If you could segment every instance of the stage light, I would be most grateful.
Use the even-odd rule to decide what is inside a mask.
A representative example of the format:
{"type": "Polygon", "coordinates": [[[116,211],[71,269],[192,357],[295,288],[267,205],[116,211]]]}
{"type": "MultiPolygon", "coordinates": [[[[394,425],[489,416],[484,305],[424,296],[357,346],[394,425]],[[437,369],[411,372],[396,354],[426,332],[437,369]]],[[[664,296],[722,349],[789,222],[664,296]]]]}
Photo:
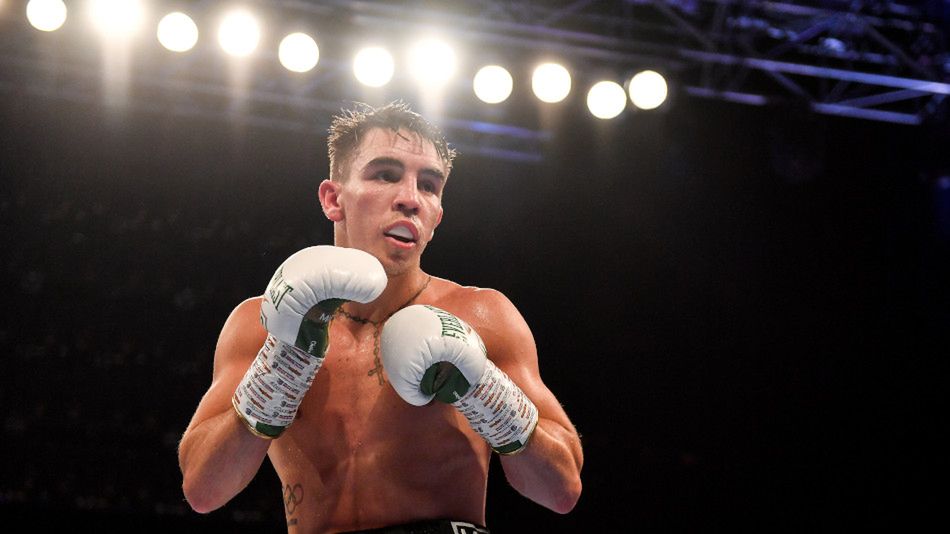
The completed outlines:
{"type": "Polygon", "coordinates": [[[90,5],[90,13],[94,26],[105,35],[111,37],[128,37],[138,31],[142,24],[144,12],[142,4],[139,0],[93,0],[90,5]]]}
{"type": "Polygon", "coordinates": [[[629,86],[629,96],[634,105],[640,109],[649,110],[654,109],[661,105],[666,99],[668,92],[668,87],[666,81],[662,75],[652,70],[646,70],[638,73],[631,79],[629,86]]]}
{"type": "Polygon", "coordinates": [[[513,79],[509,72],[501,66],[493,65],[482,67],[473,78],[473,88],[477,97],[484,102],[494,104],[502,102],[510,96],[513,86],[513,79]]]}
{"type": "Polygon", "coordinates": [[[627,95],[621,85],[611,81],[600,81],[593,86],[588,93],[587,98],[587,105],[591,113],[596,117],[602,119],[612,119],[621,113],[626,106],[627,95]]]}
{"type": "Polygon", "coordinates": [[[426,39],[417,43],[411,48],[409,58],[409,67],[411,75],[424,86],[440,86],[445,84],[455,72],[456,66],[456,59],[454,51],[447,43],[436,39],[426,39]]]}
{"type": "Polygon", "coordinates": [[[27,19],[33,27],[39,30],[49,32],[59,29],[65,22],[67,15],[67,9],[62,0],[30,0],[26,7],[26,11],[27,19]]]}
{"type": "Polygon", "coordinates": [[[353,66],[354,74],[358,81],[363,84],[372,87],[380,87],[386,85],[392,78],[394,71],[394,61],[392,56],[386,49],[379,47],[368,47],[359,51],[354,60],[353,66]]]}
{"type": "Polygon", "coordinates": [[[166,49],[176,52],[184,52],[193,48],[197,42],[199,34],[197,26],[189,16],[180,12],[174,12],[166,15],[162,18],[158,25],[157,32],[157,37],[159,41],[166,49]]]}
{"type": "Polygon", "coordinates": [[[570,91],[571,87],[571,78],[569,73],[566,68],[558,64],[552,63],[546,63],[537,67],[534,71],[532,78],[532,89],[537,98],[544,102],[551,103],[559,102],[566,98],[570,91]]]}
{"type": "Polygon", "coordinates": [[[284,67],[291,71],[301,73],[309,71],[315,67],[319,60],[319,48],[313,38],[303,33],[293,33],[286,36],[281,42],[279,46],[278,56],[281,63],[284,67]]]}
{"type": "Polygon", "coordinates": [[[219,26],[218,39],[220,45],[225,52],[236,57],[247,57],[256,49],[260,39],[260,27],[255,17],[246,11],[236,10],[227,14],[219,26]]]}

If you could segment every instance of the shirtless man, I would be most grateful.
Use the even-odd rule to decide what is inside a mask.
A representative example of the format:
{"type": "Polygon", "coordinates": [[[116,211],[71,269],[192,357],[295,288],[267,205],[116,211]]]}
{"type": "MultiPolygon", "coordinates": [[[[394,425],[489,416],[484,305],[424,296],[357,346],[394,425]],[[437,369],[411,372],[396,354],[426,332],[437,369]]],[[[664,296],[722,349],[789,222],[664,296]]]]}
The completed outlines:
{"type": "Polygon", "coordinates": [[[336,532],[401,527],[390,532],[454,532],[484,532],[488,468],[492,450],[499,452],[508,482],[522,495],[558,513],[572,511],[581,493],[582,450],[578,434],[555,397],[540,379],[536,346],[527,324],[512,303],[498,291],[463,286],[424,273],[419,260],[443,215],[441,200],[454,155],[437,129],[402,103],[345,113],[333,121],[329,143],[331,178],[320,183],[319,198],[325,216],[334,224],[334,246],[309,247],[291,256],[278,269],[263,295],[238,304],[224,325],[216,347],[213,379],[179,445],[184,495],[194,510],[203,514],[219,508],[247,486],[267,455],[294,504],[285,509],[289,532],[336,532]]]}

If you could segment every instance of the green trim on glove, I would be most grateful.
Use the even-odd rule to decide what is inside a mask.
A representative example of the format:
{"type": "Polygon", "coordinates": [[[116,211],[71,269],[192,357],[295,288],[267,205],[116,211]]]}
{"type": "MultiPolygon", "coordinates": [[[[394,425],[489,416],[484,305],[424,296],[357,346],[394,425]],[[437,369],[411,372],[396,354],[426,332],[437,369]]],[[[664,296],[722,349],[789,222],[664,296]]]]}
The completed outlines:
{"type": "Polygon", "coordinates": [[[253,434],[258,437],[266,439],[275,439],[281,435],[288,427],[284,426],[269,425],[258,421],[253,422],[246,416],[241,411],[236,394],[232,399],[232,405],[238,418],[242,421],[247,429],[253,434]]]}
{"type": "Polygon", "coordinates": [[[289,427],[270,425],[261,422],[257,422],[254,426],[254,429],[260,434],[266,437],[271,438],[277,438],[289,427]]]}
{"type": "Polygon", "coordinates": [[[513,442],[493,449],[497,453],[504,455],[510,455],[520,451],[525,445],[518,441],[513,442]]]}
{"type": "Polygon", "coordinates": [[[443,361],[429,367],[424,374],[420,386],[421,391],[427,395],[435,395],[435,398],[441,402],[449,404],[456,402],[467,393],[471,385],[457,367],[451,363],[443,361]]]}
{"type": "Polygon", "coordinates": [[[328,325],[339,307],[347,300],[343,299],[327,299],[319,302],[307,312],[302,321],[295,344],[295,346],[311,355],[323,357],[328,346],[328,325]]]}

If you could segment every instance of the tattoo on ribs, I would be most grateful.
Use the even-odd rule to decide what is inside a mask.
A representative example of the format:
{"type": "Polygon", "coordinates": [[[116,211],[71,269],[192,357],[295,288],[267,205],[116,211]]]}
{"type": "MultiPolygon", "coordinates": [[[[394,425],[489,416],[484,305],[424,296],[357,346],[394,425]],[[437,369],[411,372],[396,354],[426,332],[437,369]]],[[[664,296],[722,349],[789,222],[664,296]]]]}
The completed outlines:
{"type": "Polygon", "coordinates": [[[291,517],[295,512],[298,506],[303,501],[304,491],[301,484],[297,483],[293,485],[288,484],[283,487],[283,496],[287,518],[287,522],[288,526],[295,526],[297,523],[297,519],[291,517]]]}

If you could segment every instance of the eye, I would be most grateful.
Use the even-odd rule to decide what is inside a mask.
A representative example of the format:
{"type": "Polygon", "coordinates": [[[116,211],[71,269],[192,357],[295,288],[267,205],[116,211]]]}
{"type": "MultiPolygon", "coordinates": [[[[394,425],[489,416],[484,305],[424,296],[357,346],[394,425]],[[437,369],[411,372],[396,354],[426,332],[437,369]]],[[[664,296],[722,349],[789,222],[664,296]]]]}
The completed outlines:
{"type": "Polygon", "coordinates": [[[394,182],[399,180],[399,175],[392,171],[388,170],[383,170],[375,173],[375,178],[383,180],[389,182],[394,182]]]}
{"type": "Polygon", "coordinates": [[[424,191],[430,193],[438,193],[438,188],[436,184],[430,181],[425,180],[421,182],[420,188],[424,191]]]}

